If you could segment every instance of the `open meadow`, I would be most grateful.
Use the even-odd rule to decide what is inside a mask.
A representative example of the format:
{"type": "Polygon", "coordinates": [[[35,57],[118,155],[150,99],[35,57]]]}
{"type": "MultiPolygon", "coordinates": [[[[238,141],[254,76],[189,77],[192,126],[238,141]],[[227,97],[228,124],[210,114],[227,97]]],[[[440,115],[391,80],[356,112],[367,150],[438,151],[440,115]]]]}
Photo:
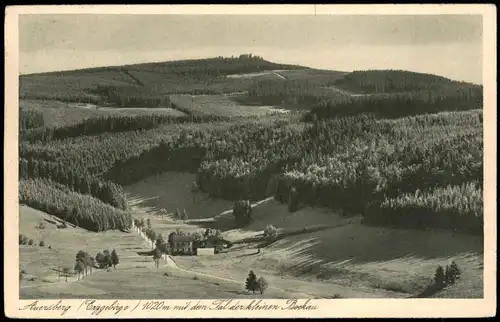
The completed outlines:
{"type": "Polygon", "coordinates": [[[129,107],[125,108],[115,107],[103,107],[90,104],[79,104],[48,100],[26,100],[20,99],[20,108],[29,111],[36,111],[43,114],[45,126],[59,126],[77,124],[86,119],[99,117],[114,116],[126,116],[157,115],[185,116],[186,114],[178,110],[170,108],[139,108],[129,107]]]}
{"type": "Polygon", "coordinates": [[[237,99],[234,95],[230,96],[226,95],[199,95],[195,96],[189,95],[171,95],[170,100],[175,108],[181,111],[192,112],[212,115],[229,116],[262,116],[279,113],[285,113],[290,111],[281,109],[280,106],[248,105],[238,103],[237,99]]]}
{"type": "MultiPolygon", "coordinates": [[[[52,216],[25,206],[20,207],[20,233],[34,240],[34,245],[20,245],[20,269],[24,275],[20,282],[20,298],[25,299],[85,298],[106,299],[133,299],[170,298],[174,299],[193,298],[263,298],[260,294],[252,294],[245,291],[240,282],[178,269],[162,261],[162,267],[156,269],[150,257],[137,255],[137,252],[149,249],[149,245],[135,232],[112,231],[93,233],[77,227],[57,228],[46,220],[52,221],[52,216]],[[68,267],[72,272],[77,250],[83,250],[93,254],[106,249],[116,249],[121,260],[116,269],[107,270],[95,268],[92,273],[79,280],[74,276],[67,278],[58,275],[57,271],[68,267]],[[45,229],[34,228],[45,221],[45,229]],[[39,246],[40,241],[44,241],[44,246],[39,246]]],[[[271,289],[266,298],[290,298],[304,295],[296,292],[277,289],[271,289]]]]}

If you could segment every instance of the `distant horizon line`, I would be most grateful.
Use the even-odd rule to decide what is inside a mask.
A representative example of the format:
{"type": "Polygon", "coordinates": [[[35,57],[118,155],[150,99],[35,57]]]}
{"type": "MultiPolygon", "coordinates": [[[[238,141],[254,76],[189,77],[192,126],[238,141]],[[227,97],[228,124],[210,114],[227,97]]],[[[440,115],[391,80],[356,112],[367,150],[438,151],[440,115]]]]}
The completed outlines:
{"type": "Polygon", "coordinates": [[[241,56],[251,54],[252,56],[262,60],[277,64],[301,67],[307,69],[328,71],[350,73],[360,71],[401,71],[410,72],[418,74],[426,74],[445,78],[453,81],[467,83],[482,86],[482,82],[478,83],[470,81],[455,79],[442,75],[429,72],[414,71],[407,69],[393,69],[389,68],[373,69],[357,69],[348,71],[344,70],[311,67],[297,64],[270,61],[259,55],[255,55],[251,53],[244,54],[227,56],[222,55],[202,58],[190,58],[170,60],[152,61],[140,61],[128,63],[120,65],[97,65],[73,69],[66,69],[37,72],[23,73],[19,72],[19,77],[24,76],[29,76],[65,72],[72,72],[89,70],[89,69],[121,67],[126,66],[146,64],[156,64],[172,62],[205,60],[221,58],[232,59],[241,59],[241,56]]]}

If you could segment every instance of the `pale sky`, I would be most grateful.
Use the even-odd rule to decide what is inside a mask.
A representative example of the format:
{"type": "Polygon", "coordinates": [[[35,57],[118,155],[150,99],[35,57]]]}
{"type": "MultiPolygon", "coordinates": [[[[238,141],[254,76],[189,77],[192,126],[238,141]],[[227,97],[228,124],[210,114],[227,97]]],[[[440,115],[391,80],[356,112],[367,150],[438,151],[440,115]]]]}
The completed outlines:
{"type": "Polygon", "coordinates": [[[82,14],[46,15],[19,15],[20,74],[29,73],[147,62],[238,55],[242,53],[254,53],[269,61],[303,65],[308,67],[347,71],[369,69],[400,69],[437,74],[454,79],[482,83],[482,17],[470,15],[416,15],[378,16],[346,15],[341,16],[311,15],[295,16],[277,15],[272,16],[252,15],[101,15],[82,14]]]}

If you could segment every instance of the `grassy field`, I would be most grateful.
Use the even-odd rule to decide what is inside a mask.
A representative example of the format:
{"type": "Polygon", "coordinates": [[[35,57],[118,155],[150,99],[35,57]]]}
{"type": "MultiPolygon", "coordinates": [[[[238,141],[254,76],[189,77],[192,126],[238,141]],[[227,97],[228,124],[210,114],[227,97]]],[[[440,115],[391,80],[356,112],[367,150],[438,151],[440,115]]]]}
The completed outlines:
{"type": "MultiPolygon", "coordinates": [[[[264,295],[247,293],[244,289],[244,278],[240,279],[227,278],[227,276],[188,270],[190,265],[185,265],[179,269],[167,264],[156,269],[151,259],[139,256],[135,252],[149,248],[143,239],[136,233],[127,234],[120,232],[91,233],[79,228],[58,229],[47,223],[44,230],[34,228],[42,220],[51,216],[25,206],[21,206],[20,215],[20,233],[32,238],[37,244],[40,239],[46,241],[46,246],[20,246],[20,265],[26,277],[20,281],[20,299],[87,298],[105,299],[122,298],[136,299],[167,298],[175,299],[194,298],[321,298],[335,297],[340,293],[346,296],[361,297],[377,295],[352,290],[348,288],[334,289],[316,284],[306,283],[284,279],[272,284],[264,295]],[[56,273],[51,270],[60,267],[72,267],[77,250],[81,249],[94,253],[104,248],[116,248],[120,258],[120,263],[115,270],[108,271],[95,269],[92,274],[79,281],[72,277],[66,283],[63,276],[59,281],[56,273]],[[49,244],[53,249],[47,249],[49,244]]],[[[171,229],[178,228],[185,230],[188,226],[165,221],[164,226],[171,229]]],[[[258,276],[270,277],[265,270],[255,270],[258,276]]],[[[177,257],[175,262],[183,260],[177,257]]],[[[196,229],[191,224],[190,229],[196,229]]],[[[159,224],[156,220],[153,225],[159,224]]]]}
{"type": "Polygon", "coordinates": [[[155,114],[181,116],[186,114],[175,109],[165,108],[128,108],[106,107],[99,107],[98,109],[90,107],[80,107],[73,103],[67,103],[59,101],[45,100],[26,100],[20,99],[19,106],[24,109],[30,109],[44,112],[43,113],[44,119],[46,126],[60,126],[78,123],[85,119],[96,117],[115,115],[133,116],[138,115],[148,115],[155,114]]]}
{"type": "MultiPolygon", "coordinates": [[[[249,237],[258,242],[238,244],[225,253],[208,257],[180,257],[175,260],[180,266],[209,274],[228,277],[243,281],[249,268],[263,273],[274,284],[283,287],[291,282],[294,289],[301,289],[304,293],[314,287],[322,292],[325,288],[336,289],[340,295],[358,297],[360,293],[382,296],[401,297],[416,295],[422,291],[430,282],[437,265],[447,265],[454,259],[463,271],[462,281],[453,286],[455,296],[478,298],[482,296],[482,238],[445,231],[422,231],[362,226],[358,216],[345,218],[329,210],[318,208],[304,208],[293,214],[289,213],[285,206],[273,200],[267,200],[256,205],[253,212],[254,223],[243,229],[230,229],[222,234],[226,239],[236,242],[249,237]],[[257,252],[263,230],[267,224],[272,224],[283,232],[324,225],[336,227],[303,234],[297,234],[283,238],[257,252]]],[[[208,199],[202,194],[190,192],[190,184],[194,179],[194,175],[169,172],[143,181],[125,188],[130,195],[136,213],[151,219],[152,225],[166,235],[177,228],[191,232],[204,228],[209,224],[213,227],[227,229],[232,221],[229,202],[208,199]],[[177,208],[186,209],[191,220],[186,223],[177,222],[170,216],[160,217],[154,214],[162,207],[171,213],[177,208]]]]}
{"type": "MultiPolygon", "coordinates": [[[[20,220],[19,233],[24,235],[33,240],[36,246],[20,245],[20,265],[26,272],[29,275],[38,277],[39,281],[44,280],[51,282],[57,279],[57,274],[52,270],[54,269],[67,267],[73,269],[75,261],[76,253],[80,250],[88,251],[94,257],[99,251],[116,249],[119,255],[124,258],[135,256],[138,250],[143,249],[144,242],[138,235],[131,233],[126,233],[119,231],[109,231],[101,233],[95,233],[79,228],[72,227],[71,225],[64,229],[59,229],[53,224],[46,221],[44,219],[52,220],[52,216],[40,211],[24,206],[20,206],[20,220]],[[35,228],[40,222],[44,222],[45,228],[41,229],[35,228]],[[38,246],[40,241],[44,241],[45,247],[38,246]]],[[[22,285],[26,283],[31,284],[33,283],[27,280],[23,280],[22,285]]]]}
{"type": "Polygon", "coordinates": [[[151,263],[139,263],[134,267],[120,267],[115,271],[91,275],[77,283],[68,283],[48,284],[35,288],[23,289],[21,295],[22,299],[39,298],[47,299],[60,298],[127,299],[187,299],[242,298],[246,299],[261,298],[288,298],[299,295],[297,293],[277,290],[270,290],[263,295],[247,293],[240,284],[209,277],[201,276],[175,269],[164,267],[156,269],[152,267],[151,263]]]}
{"type": "Polygon", "coordinates": [[[313,297],[314,295],[278,289],[271,289],[263,295],[257,294],[250,294],[245,291],[241,281],[227,280],[165,266],[155,268],[151,258],[138,256],[137,251],[149,249],[146,243],[137,233],[126,233],[115,231],[110,231],[103,233],[91,233],[79,228],[69,227],[65,229],[58,229],[46,221],[44,230],[35,228],[43,219],[50,219],[50,215],[21,205],[20,214],[20,234],[24,234],[35,241],[36,245],[30,246],[20,246],[20,265],[26,277],[20,281],[20,295],[21,299],[40,298],[46,299],[59,298],[95,298],[99,299],[126,298],[140,299],[163,298],[181,299],[186,298],[272,298],[313,297]],[[117,250],[121,261],[116,270],[107,271],[95,269],[92,274],[79,281],[72,277],[66,283],[63,276],[59,282],[57,274],[52,270],[61,267],[73,267],[76,252],[81,249],[94,254],[106,248],[117,250]],[[40,240],[45,240],[45,247],[37,246],[40,240]]]}
{"type": "Polygon", "coordinates": [[[184,110],[192,112],[222,116],[258,116],[267,115],[273,113],[288,112],[279,108],[279,106],[270,106],[248,105],[238,103],[232,96],[222,95],[201,95],[197,96],[185,95],[171,95],[170,98],[172,103],[176,105],[180,110],[184,110]]]}

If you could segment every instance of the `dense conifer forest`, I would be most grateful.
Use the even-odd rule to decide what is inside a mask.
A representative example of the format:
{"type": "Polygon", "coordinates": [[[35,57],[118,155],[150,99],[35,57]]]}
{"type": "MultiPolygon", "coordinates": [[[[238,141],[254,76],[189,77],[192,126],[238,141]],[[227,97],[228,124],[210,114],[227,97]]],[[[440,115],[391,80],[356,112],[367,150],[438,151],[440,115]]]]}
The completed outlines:
{"type": "MultiPolygon", "coordinates": [[[[198,188],[214,197],[232,200],[260,200],[271,194],[280,202],[303,206],[322,206],[363,214],[365,224],[396,226],[415,229],[440,228],[481,234],[483,225],[483,137],[482,86],[460,83],[436,76],[398,71],[365,71],[350,73],[328,84],[306,80],[265,80],[246,83],[246,100],[300,107],[305,113],[270,117],[232,118],[207,115],[169,116],[114,116],[86,119],[77,124],[44,127],[43,111],[21,110],[19,124],[20,202],[42,210],[93,231],[130,227],[131,221],[121,186],[133,183],[154,174],[170,170],[196,172],[198,188]],[[328,89],[333,83],[343,90],[356,90],[374,94],[357,97],[328,89]]],[[[272,64],[258,57],[243,57],[125,66],[118,72],[113,68],[77,71],[86,74],[110,73],[116,77],[94,88],[95,102],[118,100],[132,106],[148,105],[169,106],[168,92],[150,85],[160,83],[154,78],[143,77],[146,73],[161,74],[194,84],[218,83],[225,75],[273,69],[299,69],[295,66],[272,64]],[[131,83],[120,87],[111,83],[124,82],[125,77],[131,83]]],[[[80,101],[80,95],[92,101],[81,88],[59,88],[60,93],[44,97],[80,101]]],[[[53,77],[54,84],[76,72],[58,72],[35,77],[53,77]]],[[[21,98],[31,97],[26,87],[21,86],[21,98]]],[[[229,80],[224,90],[235,91],[229,80]]],[[[209,85],[204,88],[209,91],[216,87],[209,85]]]]}

